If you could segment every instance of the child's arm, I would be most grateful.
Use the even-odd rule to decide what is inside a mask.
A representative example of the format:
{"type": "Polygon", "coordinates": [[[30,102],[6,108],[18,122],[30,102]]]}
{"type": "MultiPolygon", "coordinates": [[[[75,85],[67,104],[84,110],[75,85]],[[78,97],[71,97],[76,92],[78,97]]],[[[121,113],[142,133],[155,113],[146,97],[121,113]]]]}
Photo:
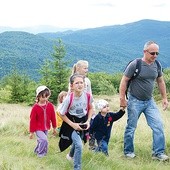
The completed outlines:
{"type": "Polygon", "coordinates": [[[93,114],[94,110],[93,105],[91,103],[89,107],[90,108],[88,114],[88,118],[86,122],[84,123],[87,124],[87,128],[85,129],[89,129],[90,125],[91,118],[93,114]]]}
{"type": "Polygon", "coordinates": [[[73,122],[69,119],[68,118],[66,115],[61,115],[60,113],[60,115],[63,120],[64,121],[74,129],[77,130],[83,130],[79,125],[79,123],[75,123],[73,122]]]}
{"type": "Polygon", "coordinates": [[[125,113],[125,107],[120,107],[120,110],[117,112],[112,114],[114,115],[111,117],[113,117],[113,121],[116,121],[122,117],[125,113]]]}
{"type": "MultiPolygon", "coordinates": [[[[54,106],[51,102],[51,117],[52,127],[55,128],[57,127],[56,115],[54,106]]],[[[54,132],[54,131],[53,130],[53,132],[54,132]]]]}

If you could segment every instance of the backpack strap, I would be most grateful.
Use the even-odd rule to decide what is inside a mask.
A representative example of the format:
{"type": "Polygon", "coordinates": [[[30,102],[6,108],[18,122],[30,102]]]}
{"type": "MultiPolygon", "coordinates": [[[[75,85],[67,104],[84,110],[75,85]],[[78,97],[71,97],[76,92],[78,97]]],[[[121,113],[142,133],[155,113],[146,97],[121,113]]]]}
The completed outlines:
{"type": "Polygon", "coordinates": [[[136,68],[134,73],[131,79],[131,80],[136,78],[139,74],[141,70],[142,59],[138,58],[135,60],[137,60],[136,64],[136,68]]]}
{"type": "MultiPolygon", "coordinates": [[[[126,99],[128,99],[127,92],[128,94],[128,89],[132,80],[134,80],[139,74],[141,70],[142,59],[141,58],[137,58],[136,61],[136,67],[133,75],[129,81],[128,81],[126,90],[125,95],[126,93],[126,99]]],[[[135,60],[131,60],[126,67],[127,68],[129,64],[133,61],[135,60]]]]}
{"type": "Polygon", "coordinates": [[[67,110],[66,114],[67,114],[70,107],[73,101],[73,97],[74,95],[72,91],[70,94],[70,100],[67,110]]]}
{"type": "Polygon", "coordinates": [[[90,106],[90,93],[86,93],[87,97],[87,114],[89,112],[90,106]]]}
{"type": "MultiPolygon", "coordinates": [[[[67,113],[68,113],[69,108],[70,108],[73,101],[73,100],[74,95],[72,91],[70,94],[70,100],[67,110],[66,114],[67,113]]],[[[86,93],[87,97],[87,114],[89,112],[90,106],[90,93],[86,93]]]]}
{"type": "Polygon", "coordinates": [[[161,69],[163,72],[160,62],[157,60],[155,60],[155,61],[157,65],[158,74],[160,71],[161,73],[161,69]]]}

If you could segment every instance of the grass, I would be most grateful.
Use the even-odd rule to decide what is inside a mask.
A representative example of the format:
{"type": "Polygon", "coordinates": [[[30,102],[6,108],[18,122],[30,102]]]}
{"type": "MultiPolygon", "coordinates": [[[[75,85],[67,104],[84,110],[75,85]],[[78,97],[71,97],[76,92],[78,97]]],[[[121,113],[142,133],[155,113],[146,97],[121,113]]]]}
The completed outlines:
{"type": "MultiPolygon", "coordinates": [[[[0,140],[1,138],[0,147],[0,170],[68,170],[73,169],[73,164],[66,160],[66,155],[69,151],[69,149],[61,153],[59,151],[58,144],[59,136],[53,137],[50,130],[48,140],[49,138],[49,148],[48,155],[43,158],[38,158],[33,152],[34,148],[36,145],[36,137],[32,140],[29,139],[29,134],[28,130],[29,124],[29,116],[31,108],[27,106],[23,105],[15,104],[0,104],[0,140]]],[[[132,160],[128,159],[123,156],[123,139],[124,131],[126,124],[126,118],[126,114],[123,118],[114,123],[112,131],[112,134],[109,145],[109,158],[100,153],[96,154],[88,150],[88,144],[84,145],[83,151],[82,170],[91,170],[89,169],[98,170],[142,170],[170,170],[170,162],[165,162],[153,161],[151,157],[152,139],[152,132],[148,126],[145,119],[143,115],[140,117],[137,129],[136,130],[134,144],[135,142],[135,152],[137,156],[136,158],[132,160]]],[[[166,146],[167,144],[166,152],[170,157],[170,137],[169,133],[170,125],[170,117],[169,110],[165,111],[162,111],[161,105],[158,103],[164,122],[165,128],[166,146]]],[[[110,110],[115,111],[119,108],[119,100],[118,96],[114,97],[102,96],[95,96],[95,100],[96,99],[101,97],[108,100],[110,104],[110,110]]]]}

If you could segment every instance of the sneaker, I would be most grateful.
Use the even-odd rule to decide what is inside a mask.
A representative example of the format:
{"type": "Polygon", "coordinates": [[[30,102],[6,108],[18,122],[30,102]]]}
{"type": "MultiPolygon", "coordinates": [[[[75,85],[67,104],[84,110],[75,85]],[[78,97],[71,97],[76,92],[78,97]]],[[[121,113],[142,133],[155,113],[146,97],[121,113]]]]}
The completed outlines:
{"type": "Polygon", "coordinates": [[[152,156],[153,161],[154,160],[165,161],[169,161],[169,157],[166,155],[162,153],[163,154],[153,155],[152,156]]]}
{"type": "Polygon", "coordinates": [[[68,154],[67,153],[66,158],[67,160],[72,161],[73,161],[73,157],[72,157],[68,154]]]}
{"type": "Polygon", "coordinates": [[[136,157],[137,156],[133,153],[128,153],[124,155],[126,156],[124,157],[130,158],[131,158],[131,159],[136,157]]]}
{"type": "Polygon", "coordinates": [[[89,150],[94,151],[96,150],[96,146],[91,146],[90,145],[89,150]]]}
{"type": "Polygon", "coordinates": [[[46,154],[37,154],[38,158],[42,158],[46,156],[46,154]]]}
{"type": "Polygon", "coordinates": [[[93,150],[92,151],[96,149],[97,146],[95,144],[95,139],[93,135],[90,135],[89,144],[89,150],[93,150]]]}

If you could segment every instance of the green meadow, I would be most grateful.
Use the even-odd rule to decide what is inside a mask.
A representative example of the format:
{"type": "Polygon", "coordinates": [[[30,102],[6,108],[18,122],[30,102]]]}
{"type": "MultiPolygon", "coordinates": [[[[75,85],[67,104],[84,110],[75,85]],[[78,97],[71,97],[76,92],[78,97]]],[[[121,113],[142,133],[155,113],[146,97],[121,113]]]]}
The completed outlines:
{"type": "MultiPolygon", "coordinates": [[[[49,142],[49,148],[47,156],[42,158],[38,158],[33,152],[36,145],[36,139],[35,135],[33,140],[29,139],[29,118],[31,107],[23,104],[7,104],[1,103],[0,106],[0,170],[68,170],[73,169],[73,163],[68,161],[66,158],[66,155],[69,151],[69,149],[61,153],[59,150],[58,145],[59,137],[52,135],[50,130],[48,136],[49,142]]],[[[127,115],[126,117],[126,113],[123,118],[114,123],[111,137],[109,145],[109,156],[107,157],[101,153],[95,153],[89,150],[88,145],[89,144],[85,144],[83,150],[82,166],[82,170],[170,170],[170,162],[161,162],[152,160],[151,154],[152,150],[152,132],[150,128],[149,128],[143,115],[140,117],[137,129],[135,135],[135,148],[136,158],[132,159],[128,159],[124,157],[123,152],[123,142],[124,128],[125,130],[127,115]]],[[[164,121],[166,142],[166,152],[170,157],[170,109],[163,111],[160,103],[158,103],[164,121]]],[[[96,96],[95,99],[99,98],[103,98],[108,100],[110,104],[110,111],[117,111],[119,108],[119,100],[118,96],[96,96]]]]}

